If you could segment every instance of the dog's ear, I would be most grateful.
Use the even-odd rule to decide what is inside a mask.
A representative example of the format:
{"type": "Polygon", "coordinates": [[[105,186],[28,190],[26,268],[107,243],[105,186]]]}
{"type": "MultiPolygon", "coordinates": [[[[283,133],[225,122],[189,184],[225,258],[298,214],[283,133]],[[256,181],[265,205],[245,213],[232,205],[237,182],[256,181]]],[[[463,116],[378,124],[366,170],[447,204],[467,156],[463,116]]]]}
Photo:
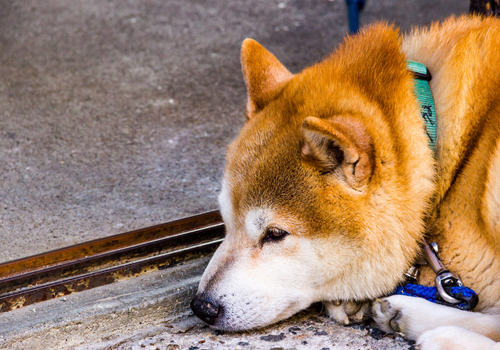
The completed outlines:
{"type": "Polygon", "coordinates": [[[307,117],[302,124],[303,138],[302,151],[301,149],[303,159],[319,168],[322,173],[331,174],[338,177],[354,189],[358,190],[362,190],[368,183],[372,174],[374,165],[374,156],[372,140],[362,123],[352,117],[340,115],[330,119],[322,119],[315,117],[307,117]]]}
{"type": "Polygon", "coordinates": [[[255,40],[247,38],[243,41],[241,51],[241,59],[242,69],[248,93],[247,110],[247,118],[251,118],[252,114],[262,108],[276,96],[287,81],[291,79],[293,75],[280,63],[278,59],[255,40]]]}

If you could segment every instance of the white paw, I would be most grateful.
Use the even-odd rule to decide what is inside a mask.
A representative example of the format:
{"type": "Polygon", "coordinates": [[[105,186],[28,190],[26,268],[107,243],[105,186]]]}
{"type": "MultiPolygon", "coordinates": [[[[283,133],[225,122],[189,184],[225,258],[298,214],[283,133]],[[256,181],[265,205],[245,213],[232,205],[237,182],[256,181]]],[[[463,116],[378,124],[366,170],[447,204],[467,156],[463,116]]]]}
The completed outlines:
{"type": "Polygon", "coordinates": [[[392,333],[394,332],[401,333],[401,328],[399,324],[402,314],[398,307],[394,307],[391,303],[388,297],[383,299],[378,299],[373,303],[372,308],[372,317],[379,327],[381,329],[386,332],[392,333]]]}
{"type": "Polygon", "coordinates": [[[329,316],[340,324],[347,325],[355,323],[360,323],[368,317],[369,307],[369,302],[362,302],[358,303],[351,301],[329,301],[324,303],[325,307],[329,316]]]}
{"type": "Polygon", "coordinates": [[[477,333],[472,332],[460,327],[450,326],[445,326],[424,332],[417,340],[417,345],[422,350],[442,350],[446,349],[467,350],[484,350],[493,349],[496,343],[490,339],[477,333]]]}
{"type": "Polygon", "coordinates": [[[381,299],[377,299],[373,304],[372,309],[372,316],[380,328],[386,332],[397,333],[409,339],[415,340],[432,325],[428,322],[431,319],[436,307],[440,306],[420,298],[398,295],[394,295],[389,297],[381,299]]]}

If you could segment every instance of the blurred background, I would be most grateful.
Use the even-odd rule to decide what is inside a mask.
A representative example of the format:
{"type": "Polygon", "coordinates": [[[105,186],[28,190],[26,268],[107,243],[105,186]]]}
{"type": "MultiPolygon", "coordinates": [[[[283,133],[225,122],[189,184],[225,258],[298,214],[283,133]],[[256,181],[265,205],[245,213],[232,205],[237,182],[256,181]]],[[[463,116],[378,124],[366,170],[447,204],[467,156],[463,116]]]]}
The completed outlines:
{"type": "MultiPolygon", "coordinates": [[[[217,208],[216,198],[223,169],[225,148],[244,123],[245,88],[240,71],[239,46],[244,37],[254,37],[269,49],[294,73],[322,58],[335,48],[348,31],[346,3],[342,0],[264,0],[254,1],[232,0],[143,0],[71,0],[18,1],[0,0],[0,248],[0,262],[100,237],[151,225],[217,208]]],[[[468,12],[469,0],[368,0],[360,18],[361,27],[376,21],[389,21],[408,31],[413,25],[424,25],[443,18],[468,12]]]]}

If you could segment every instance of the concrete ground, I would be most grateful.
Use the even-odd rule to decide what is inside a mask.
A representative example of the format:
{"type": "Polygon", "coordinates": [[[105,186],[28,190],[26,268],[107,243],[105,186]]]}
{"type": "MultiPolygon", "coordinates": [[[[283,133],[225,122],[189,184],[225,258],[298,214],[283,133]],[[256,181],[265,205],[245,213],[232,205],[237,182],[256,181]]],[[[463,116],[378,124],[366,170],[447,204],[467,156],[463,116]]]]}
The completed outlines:
{"type": "Polygon", "coordinates": [[[169,269],[152,272],[142,276],[102,287],[14,310],[0,316],[0,349],[18,350],[73,349],[85,350],[106,349],[193,350],[211,349],[244,350],[250,349],[301,350],[311,349],[408,350],[413,348],[411,344],[400,337],[385,335],[379,330],[366,326],[344,327],[327,318],[322,311],[314,308],[302,312],[290,319],[257,331],[233,333],[222,333],[207,327],[187,309],[187,305],[194,292],[208,258],[202,258],[169,269]]]}
{"type": "MultiPolygon", "coordinates": [[[[216,208],[216,196],[223,167],[225,148],[244,122],[245,91],[239,67],[239,44],[246,37],[253,37],[272,50],[293,72],[323,58],[343,39],[347,26],[344,1],[338,0],[181,1],[167,0],[72,0],[18,1],[0,0],[0,248],[0,262],[216,208]]],[[[188,314],[186,304],[197,278],[178,284],[175,278],[169,282],[179,293],[164,286],[169,277],[159,273],[143,277],[151,282],[135,279],[31,306],[0,316],[0,348],[58,348],[149,348],[153,349],[204,348],[290,348],[403,349],[411,346],[400,339],[384,338],[377,340],[369,329],[354,329],[337,326],[315,310],[262,331],[232,335],[217,334],[188,317],[178,322],[194,324],[178,332],[178,324],[165,318],[174,303],[176,315],[188,314]],[[146,296],[136,290],[127,294],[125,287],[155,294],[146,296]]],[[[426,24],[453,14],[466,13],[469,1],[463,0],[368,0],[361,18],[362,25],[383,19],[395,23],[405,31],[413,25],[426,24]]]]}
{"type": "MultiPolygon", "coordinates": [[[[237,133],[244,120],[245,90],[239,66],[239,44],[246,37],[256,38],[273,51],[293,72],[322,58],[340,42],[346,31],[347,25],[344,0],[326,1],[272,0],[250,1],[238,0],[184,1],[162,0],[134,1],[72,0],[18,1],[0,0],[0,247],[0,262],[91,239],[153,224],[215,208],[226,146],[237,133]]],[[[468,0],[368,0],[361,18],[362,25],[383,19],[392,22],[407,30],[413,25],[422,24],[467,11],[468,0]]]]}

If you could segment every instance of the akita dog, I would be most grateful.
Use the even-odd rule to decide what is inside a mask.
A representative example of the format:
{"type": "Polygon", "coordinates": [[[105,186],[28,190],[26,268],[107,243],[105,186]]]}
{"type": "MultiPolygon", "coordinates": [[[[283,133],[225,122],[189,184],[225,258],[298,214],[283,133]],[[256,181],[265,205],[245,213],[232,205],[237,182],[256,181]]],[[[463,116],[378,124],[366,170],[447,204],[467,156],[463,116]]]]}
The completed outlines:
{"type": "MultiPolygon", "coordinates": [[[[273,55],[251,38],[242,43],[241,60],[248,93],[247,120],[240,134],[228,148],[225,172],[219,202],[227,233],[204,273],[192,305],[194,312],[211,326],[224,330],[241,330],[264,326],[290,316],[314,302],[323,301],[329,314],[342,323],[362,320],[364,314],[370,314],[383,330],[401,332],[407,337],[418,341],[424,349],[455,348],[454,344],[476,348],[499,347],[500,330],[500,19],[463,16],[403,35],[387,24],[373,24],[357,35],[348,37],[331,56],[297,74],[290,73],[273,55]],[[481,300],[473,312],[462,311],[418,298],[399,295],[376,299],[391,293],[420,254],[424,240],[438,242],[440,258],[450,271],[460,276],[464,284],[475,290],[481,300]],[[407,68],[407,60],[423,63],[433,75],[430,83],[437,113],[437,137],[435,151],[431,149],[414,88],[414,78],[407,68]]],[[[419,278],[419,284],[433,285],[435,274],[425,266],[419,278]]]]}

